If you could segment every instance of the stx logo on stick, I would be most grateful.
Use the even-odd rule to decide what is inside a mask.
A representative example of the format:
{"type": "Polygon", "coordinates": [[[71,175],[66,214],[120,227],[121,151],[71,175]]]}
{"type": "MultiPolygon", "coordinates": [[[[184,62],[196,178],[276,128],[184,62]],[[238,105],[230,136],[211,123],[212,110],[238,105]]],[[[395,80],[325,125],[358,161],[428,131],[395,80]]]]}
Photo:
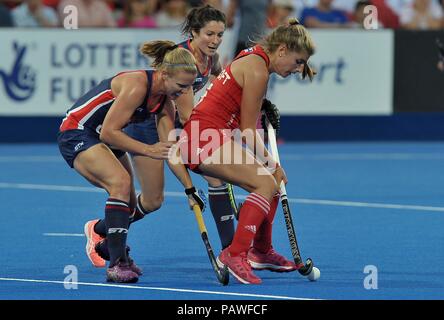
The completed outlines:
{"type": "MultiPolygon", "coordinates": [[[[292,252],[292,254],[294,257],[300,255],[296,241],[296,240],[295,236],[293,232],[291,232],[292,230],[287,227],[288,235],[292,252]]],[[[288,226],[292,223],[291,218],[289,215],[285,215],[285,218],[286,226],[288,226]]],[[[286,203],[282,203],[282,205],[284,212],[289,212],[288,204],[286,203]]]]}

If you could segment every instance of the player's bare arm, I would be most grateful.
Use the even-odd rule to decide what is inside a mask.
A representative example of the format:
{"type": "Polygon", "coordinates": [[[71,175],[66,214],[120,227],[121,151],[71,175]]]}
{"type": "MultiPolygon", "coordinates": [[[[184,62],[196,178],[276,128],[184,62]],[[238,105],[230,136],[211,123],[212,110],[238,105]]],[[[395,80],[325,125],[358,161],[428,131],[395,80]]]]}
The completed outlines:
{"type": "MultiPolygon", "coordinates": [[[[240,77],[240,83],[243,88],[242,102],[241,103],[240,130],[244,133],[246,129],[253,133],[253,145],[247,145],[254,153],[257,158],[259,155],[259,160],[269,165],[274,167],[274,160],[269,156],[262,139],[256,130],[257,119],[259,118],[263,98],[266,92],[269,76],[269,74],[263,59],[253,55],[242,59],[249,59],[248,63],[243,64],[242,68],[239,73],[240,77]]],[[[233,75],[237,78],[235,67],[233,62],[233,75]]]]}
{"type": "MultiPolygon", "coordinates": [[[[174,130],[174,123],[175,111],[174,106],[171,100],[167,100],[163,109],[156,117],[159,139],[162,142],[168,142],[169,135],[174,130]]],[[[168,165],[173,173],[181,183],[185,189],[191,188],[193,185],[191,178],[188,171],[182,163],[178,163],[167,161],[168,165]]],[[[175,154],[176,159],[180,159],[180,154],[175,154]]],[[[177,148],[176,152],[178,153],[181,151],[177,148]]],[[[175,138],[175,134],[169,136],[175,138]]]]}
{"type": "Polygon", "coordinates": [[[146,77],[142,74],[126,74],[117,77],[112,84],[112,89],[116,99],[110,109],[104,120],[100,136],[102,141],[117,148],[125,151],[160,159],[167,159],[169,150],[171,144],[149,145],[142,143],[131,138],[121,130],[129,123],[136,108],[141,105],[146,94],[146,77]]]}
{"type": "Polygon", "coordinates": [[[188,120],[191,115],[194,105],[194,94],[192,88],[189,88],[187,92],[183,94],[176,99],[176,105],[179,117],[180,122],[182,125],[188,120]]]}

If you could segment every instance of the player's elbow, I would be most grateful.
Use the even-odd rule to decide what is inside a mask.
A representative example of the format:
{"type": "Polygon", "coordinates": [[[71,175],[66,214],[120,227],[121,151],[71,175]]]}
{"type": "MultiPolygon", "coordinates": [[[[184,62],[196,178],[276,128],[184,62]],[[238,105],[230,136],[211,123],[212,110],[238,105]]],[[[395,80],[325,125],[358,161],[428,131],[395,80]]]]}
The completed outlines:
{"type": "Polygon", "coordinates": [[[243,125],[241,124],[239,128],[243,136],[247,136],[250,137],[250,136],[254,137],[256,132],[256,128],[255,126],[247,125],[243,125]]]}
{"type": "Polygon", "coordinates": [[[111,145],[113,141],[113,135],[112,130],[106,128],[102,128],[102,129],[100,132],[100,133],[99,137],[101,141],[107,144],[109,144],[111,145]]]}

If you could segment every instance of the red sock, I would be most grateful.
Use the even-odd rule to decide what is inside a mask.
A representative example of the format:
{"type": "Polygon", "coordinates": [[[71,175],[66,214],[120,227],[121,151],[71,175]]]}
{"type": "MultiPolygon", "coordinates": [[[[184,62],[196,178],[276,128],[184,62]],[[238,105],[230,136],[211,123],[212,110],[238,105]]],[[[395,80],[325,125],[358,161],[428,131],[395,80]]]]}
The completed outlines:
{"type": "Polygon", "coordinates": [[[280,198],[279,194],[274,196],[272,201],[270,205],[270,210],[267,216],[264,220],[257,233],[255,237],[253,246],[262,253],[266,253],[271,248],[272,244],[272,230],[273,222],[277,209],[279,202],[279,198],[280,198]]]}
{"type": "Polygon", "coordinates": [[[229,247],[229,254],[235,256],[243,252],[247,252],[251,245],[257,231],[260,227],[270,209],[270,203],[262,196],[252,192],[246,199],[239,214],[240,219],[239,219],[235,234],[232,243],[229,247]]]}

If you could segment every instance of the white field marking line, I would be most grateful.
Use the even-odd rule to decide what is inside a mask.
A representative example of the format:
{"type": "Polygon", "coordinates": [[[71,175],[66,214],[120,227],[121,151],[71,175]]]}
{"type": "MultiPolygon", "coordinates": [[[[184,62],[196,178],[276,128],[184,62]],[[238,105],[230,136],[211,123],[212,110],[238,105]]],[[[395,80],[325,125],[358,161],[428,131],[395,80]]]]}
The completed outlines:
{"type": "Polygon", "coordinates": [[[84,234],[70,233],[43,233],[44,236],[48,236],[69,237],[85,237],[85,235],[84,234]]]}
{"type": "Polygon", "coordinates": [[[98,283],[76,282],[53,281],[49,280],[28,279],[10,278],[1,278],[0,276],[0,281],[10,281],[21,282],[42,283],[59,284],[80,285],[88,286],[107,287],[118,288],[133,289],[144,290],[167,291],[180,292],[191,293],[210,294],[217,295],[236,296],[272,299],[300,300],[317,300],[319,299],[303,298],[284,296],[268,295],[252,294],[242,293],[228,292],[210,291],[204,290],[182,289],[173,288],[153,287],[149,287],[130,285],[110,284],[98,283]]]}
{"type": "Polygon", "coordinates": [[[287,160],[353,160],[417,160],[444,160],[444,154],[436,153],[333,153],[329,154],[327,153],[325,154],[283,154],[280,159],[287,160]]]}
{"type": "Polygon", "coordinates": [[[419,205],[406,205],[392,204],[372,203],[362,202],[340,201],[327,200],[305,199],[289,199],[289,203],[311,204],[322,205],[354,207],[360,207],[375,208],[388,209],[411,210],[425,211],[444,212],[444,207],[423,206],[419,205]]]}
{"type": "MultiPolygon", "coordinates": [[[[348,201],[325,200],[319,199],[289,198],[290,203],[321,205],[334,206],[357,207],[377,208],[386,209],[413,210],[421,211],[444,212],[444,207],[427,206],[417,205],[405,205],[395,204],[375,203],[348,201]]],[[[0,183],[0,188],[9,189],[19,189],[38,190],[53,191],[98,192],[104,193],[104,190],[93,187],[67,186],[59,185],[45,185],[29,184],[7,183],[0,183]]],[[[178,197],[185,197],[182,192],[168,192],[164,192],[165,196],[178,197]]],[[[247,196],[239,195],[235,199],[246,199],[247,196]]]]}
{"type": "MultiPolygon", "coordinates": [[[[287,160],[440,160],[444,159],[444,153],[331,153],[309,154],[292,153],[290,154],[283,154],[280,158],[287,160]]],[[[58,162],[62,163],[64,159],[60,156],[42,156],[25,155],[21,156],[0,156],[0,162],[58,162]]]]}
{"type": "Polygon", "coordinates": [[[0,162],[59,162],[63,163],[63,158],[60,156],[29,156],[23,155],[25,156],[0,156],[0,162]]]}
{"type": "Polygon", "coordinates": [[[4,183],[0,182],[0,188],[7,189],[22,189],[33,190],[56,191],[65,191],[72,192],[70,191],[79,192],[91,192],[104,193],[105,191],[101,189],[94,187],[71,186],[57,185],[49,185],[35,184],[13,183],[4,183]]]}

